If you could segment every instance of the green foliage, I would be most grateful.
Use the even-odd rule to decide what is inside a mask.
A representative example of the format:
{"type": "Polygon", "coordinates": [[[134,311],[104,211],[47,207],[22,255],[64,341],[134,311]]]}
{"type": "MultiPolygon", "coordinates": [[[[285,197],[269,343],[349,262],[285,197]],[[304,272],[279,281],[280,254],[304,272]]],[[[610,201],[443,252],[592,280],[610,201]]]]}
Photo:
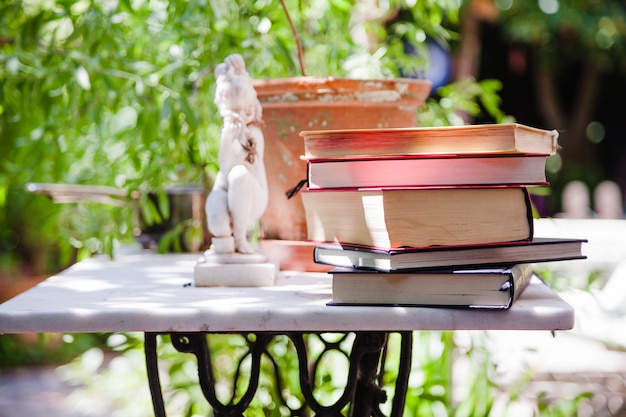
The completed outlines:
{"type": "Polygon", "coordinates": [[[588,60],[595,63],[599,70],[610,70],[613,66],[626,71],[626,11],[621,1],[617,0],[608,1],[600,0],[578,0],[538,2],[534,0],[497,0],[496,4],[500,8],[503,27],[512,41],[532,45],[537,54],[556,71],[570,71],[572,62],[588,60]]]}
{"type": "Polygon", "coordinates": [[[572,272],[566,269],[562,270],[546,265],[542,265],[538,264],[535,268],[535,272],[552,288],[556,291],[579,290],[591,292],[599,290],[606,284],[607,273],[600,268],[592,270],[587,274],[577,276],[573,276],[572,272]]]}
{"type": "Polygon", "coordinates": [[[589,403],[592,397],[591,393],[585,392],[576,395],[572,398],[565,399],[556,405],[548,401],[545,401],[545,392],[538,402],[538,411],[539,415],[547,417],[567,417],[580,415],[581,406],[589,403]]]}
{"type": "Polygon", "coordinates": [[[36,335],[0,335],[0,369],[39,365],[57,365],[69,362],[95,346],[103,346],[107,336],[103,334],[40,334],[36,335]]]}
{"type": "Polygon", "coordinates": [[[475,337],[467,348],[457,344],[454,339],[454,332],[445,331],[443,332],[415,332],[414,361],[411,377],[411,382],[407,399],[405,415],[471,417],[490,416],[498,390],[491,377],[494,364],[490,362],[483,338],[475,337]],[[461,365],[465,369],[463,378],[454,377],[454,367],[461,365]]]}
{"type": "MultiPolygon", "coordinates": [[[[83,205],[52,208],[41,198],[26,198],[24,187],[28,181],[108,185],[142,192],[182,182],[202,183],[215,167],[216,139],[219,129],[207,85],[202,85],[201,73],[213,63],[201,61],[203,52],[193,48],[187,35],[167,28],[170,24],[181,27],[181,16],[166,15],[165,3],[134,2],[106,3],[86,1],[76,2],[11,2],[0,7],[0,90],[1,94],[0,127],[2,159],[0,163],[0,189],[7,197],[0,203],[0,224],[5,231],[3,246],[18,253],[45,251],[46,246],[56,246],[64,255],[61,260],[72,259],[76,251],[79,257],[94,252],[110,252],[116,240],[132,238],[132,204],[123,209],[100,205],[83,205]]],[[[50,265],[34,265],[40,269],[47,269],[50,265]]]]}
{"type": "MultiPolygon", "coordinates": [[[[193,183],[208,187],[217,168],[216,156],[221,122],[212,103],[214,83],[211,70],[233,52],[242,53],[254,78],[266,78],[298,75],[295,41],[284,13],[276,0],[228,2],[142,1],[99,2],[94,0],[67,1],[57,0],[48,2],[14,1],[0,4],[0,137],[0,246],[4,249],[0,265],[10,265],[14,259],[42,257],[48,259],[34,264],[36,271],[53,271],[94,252],[111,252],[117,243],[133,239],[133,203],[124,208],[84,204],[53,207],[42,197],[25,196],[24,185],[30,181],[113,186],[140,193],[139,209],[148,224],[160,222],[155,203],[145,197],[148,192],[161,191],[172,184],[193,183]],[[52,253],[56,256],[32,254],[36,252],[52,253]]],[[[361,4],[353,0],[303,2],[292,0],[286,2],[304,47],[309,75],[397,75],[398,64],[406,61],[397,42],[402,36],[419,45],[426,34],[443,42],[453,37],[440,23],[457,21],[458,5],[452,0],[413,2],[398,0],[382,4],[375,10],[360,10],[361,4]],[[383,22],[399,8],[405,9],[415,22],[383,22]],[[373,69],[362,72],[364,62],[373,69]]],[[[411,65],[424,65],[424,58],[415,58],[411,65]]]]}
{"type": "Polygon", "coordinates": [[[187,219],[177,224],[172,228],[164,233],[162,237],[158,240],[157,249],[158,253],[185,252],[193,252],[198,251],[203,242],[205,226],[194,219],[187,219]]]}
{"type": "Polygon", "coordinates": [[[143,350],[143,335],[139,333],[103,335],[102,343],[92,346],[81,355],[72,361],[59,367],[55,371],[62,379],[76,388],[65,399],[66,408],[79,415],[91,415],[96,408],[99,412],[111,413],[108,415],[143,416],[148,417],[154,415],[147,383],[147,375],[143,350]]]}
{"type": "Polygon", "coordinates": [[[484,116],[485,114],[494,119],[496,123],[504,123],[513,121],[512,117],[504,114],[500,108],[500,98],[498,94],[502,87],[501,82],[497,80],[482,80],[477,82],[470,79],[464,79],[439,88],[437,92],[438,98],[429,98],[424,106],[418,110],[418,126],[436,126],[459,125],[465,124],[462,114],[472,117],[484,116]]]}

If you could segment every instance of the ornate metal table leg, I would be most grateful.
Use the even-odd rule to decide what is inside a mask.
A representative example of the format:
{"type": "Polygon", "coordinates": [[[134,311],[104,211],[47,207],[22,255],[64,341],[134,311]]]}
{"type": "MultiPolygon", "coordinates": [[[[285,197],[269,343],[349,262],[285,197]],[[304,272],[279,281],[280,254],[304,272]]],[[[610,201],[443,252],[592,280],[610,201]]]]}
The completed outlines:
{"type": "Polygon", "coordinates": [[[355,417],[364,416],[371,416],[374,409],[377,409],[380,404],[386,401],[386,394],[376,383],[382,350],[386,343],[387,339],[387,333],[381,332],[371,332],[366,333],[357,333],[352,352],[356,352],[356,363],[350,365],[358,368],[354,398],[352,403],[350,415],[355,417]]]}
{"type": "Polygon", "coordinates": [[[401,340],[400,357],[394,395],[390,417],[402,417],[405,405],[412,360],[413,332],[410,331],[400,332],[401,340]]]}
{"type": "MultiPolygon", "coordinates": [[[[288,333],[298,357],[300,384],[300,389],[305,401],[306,405],[313,411],[316,416],[322,417],[341,416],[341,410],[354,399],[354,394],[358,372],[358,366],[352,364],[355,351],[350,354],[350,366],[346,386],[342,395],[331,405],[323,405],[314,397],[315,383],[315,376],[318,369],[319,361],[310,362],[308,355],[308,350],[302,333],[288,333]]],[[[340,350],[339,343],[329,343],[320,337],[326,346],[322,354],[330,350],[340,350]]]]}
{"type": "Polygon", "coordinates": [[[152,400],[155,417],[166,417],[164,403],[162,394],[158,368],[157,343],[157,334],[145,332],[144,340],[144,347],[146,359],[147,374],[152,400]]]}
{"type": "MultiPolygon", "coordinates": [[[[216,379],[214,374],[211,355],[206,333],[196,332],[192,333],[170,333],[172,345],[180,352],[194,354],[198,363],[199,384],[205,397],[213,409],[215,416],[242,416],[254,397],[259,385],[262,357],[268,358],[274,368],[274,377],[279,400],[293,416],[306,415],[306,406],[318,417],[336,417],[342,415],[341,411],[349,404],[349,413],[350,417],[383,416],[379,406],[386,401],[386,394],[382,388],[382,377],[385,362],[388,336],[388,332],[356,332],[351,349],[341,346],[348,334],[344,334],[338,341],[328,341],[319,334],[315,335],[323,342],[324,348],[318,359],[309,358],[307,343],[303,332],[293,332],[284,334],[258,333],[247,335],[239,334],[247,340],[251,368],[246,391],[235,401],[234,392],[229,404],[222,403],[217,397],[215,390],[216,379]],[[349,366],[346,384],[340,397],[332,405],[322,405],[314,396],[316,375],[321,356],[330,351],[338,351],[349,359],[349,366]],[[305,402],[300,409],[291,409],[282,395],[282,382],[277,363],[268,347],[275,336],[287,336],[291,342],[298,358],[300,392],[305,402]]],[[[400,332],[401,339],[398,369],[390,417],[402,417],[411,365],[412,347],[412,332],[400,332]]],[[[145,333],[145,349],[149,383],[156,417],[165,417],[165,410],[159,377],[157,351],[157,333],[145,333]]],[[[236,372],[239,376],[239,370],[240,362],[236,372]]]]}
{"type": "Polygon", "coordinates": [[[244,411],[247,409],[255,394],[259,384],[259,378],[261,371],[261,357],[266,351],[267,346],[273,335],[265,333],[256,334],[256,341],[250,345],[251,363],[251,367],[247,390],[236,403],[233,398],[229,404],[222,403],[217,397],[215,390],[215,378],[213,372],[211,355],[207,340],[205,333],[172,333],[171,338],[173,346],[179,351],[185,353],[191,353],[195,355],[198,363],[198,371],[200,386],[205,397],[213,409],[215,416],[243,416],[244,411]]]}

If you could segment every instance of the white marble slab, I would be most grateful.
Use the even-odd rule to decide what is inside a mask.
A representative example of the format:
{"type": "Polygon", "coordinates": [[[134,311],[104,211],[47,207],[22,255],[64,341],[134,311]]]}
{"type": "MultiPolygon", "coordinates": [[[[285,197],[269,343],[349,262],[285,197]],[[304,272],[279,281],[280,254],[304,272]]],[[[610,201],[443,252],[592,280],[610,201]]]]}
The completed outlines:
{"type": "Polygon", "coordinates": [[[118,256],[114,261],[102,256],[83,261],[16,297],[0,305],[0,333],[57,332],[112,332],[135,331],[163,332],[176,331],[329,331],[465,330],[489,329],[570,330],[574,324],[574,309],[538,280],[534,281],[510,310],[502,311],[406,307],[326,306],[331,297],[330,280],[324,273],[281,272],[276,286],[256,288],[197,288],[193,286],[193,269],[199,255],[188,254],[180,255],[139,254],[118,256]]]}

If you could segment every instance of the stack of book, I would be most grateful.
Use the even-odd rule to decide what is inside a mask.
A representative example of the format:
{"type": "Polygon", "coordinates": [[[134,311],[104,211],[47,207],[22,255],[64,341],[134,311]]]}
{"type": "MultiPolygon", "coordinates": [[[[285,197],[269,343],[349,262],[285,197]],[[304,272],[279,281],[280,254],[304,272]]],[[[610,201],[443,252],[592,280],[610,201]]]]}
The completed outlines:
{"type": "Polygon", "coordinates": [[[545,173],[546,158],[556,152],[558,133],[516,124],[494,124],[449,127],[306,131],[301,133],[304,143],[308,186],[302,192],[309,240],[317,242],[314,252],[314,262],[337,267],[331,270],[334,304],[362,304],[456,306],[505,309],[510,307],[528,284],[533,274],[532,263],[582,258],[582,239],[533,239],[533,213],[528,187],[548,185],[545,173]]]}

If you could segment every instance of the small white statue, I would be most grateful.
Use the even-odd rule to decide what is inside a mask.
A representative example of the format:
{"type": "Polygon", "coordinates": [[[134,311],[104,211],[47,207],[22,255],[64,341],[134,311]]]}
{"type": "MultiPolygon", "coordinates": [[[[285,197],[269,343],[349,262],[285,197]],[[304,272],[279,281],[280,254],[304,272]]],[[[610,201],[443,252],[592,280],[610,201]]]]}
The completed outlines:
{"type": "Polygon", "coordinates": [[[264,137],[261,129],[262,121],[262,108],[253,85],[253,81],[246,71],[243,58],[236,53],[225,59],[224,63],[218,65],[215,70],[217,82],[215,102],[223,119],[219,156],[219,169],[213,188],[206,201],[206,211],[209,231],[213,234],[213,250],[217,255],[230,253],[251,254],[256,251],[248,240],[247,233],[250,227],[258,221],[266,209],[268,201],[268,188],[263,158],[264,154],[264,137]]]}

